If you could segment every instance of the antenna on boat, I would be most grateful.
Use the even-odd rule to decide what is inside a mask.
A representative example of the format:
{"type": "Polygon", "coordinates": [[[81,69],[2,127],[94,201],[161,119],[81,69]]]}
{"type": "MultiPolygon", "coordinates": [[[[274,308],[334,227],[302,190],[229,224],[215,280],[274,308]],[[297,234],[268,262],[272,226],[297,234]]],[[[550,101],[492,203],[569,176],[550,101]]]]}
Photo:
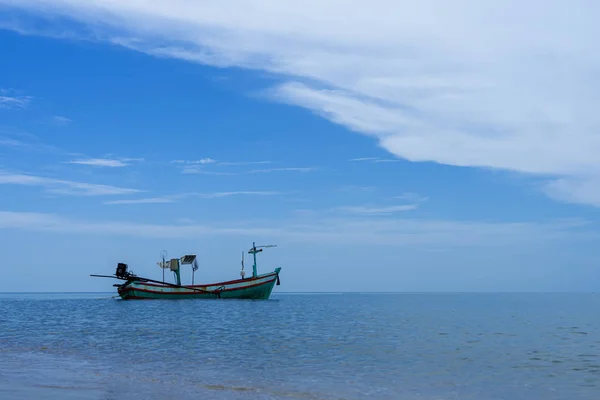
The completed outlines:
{"type": "Polygon", "coordinates": [[[253,243],[253,247],[248,251],[249,254],[253,254],[254,261],[253,268],[253,277],[257,277],[257,269],[256,254],[263,251],[263,248],[269,248],[278,246],[276,245],[270,245],[256,246],[254,241],[253,243]]]}
{"type": "Polygon", "coordinates": [[[165,278],[164,273],[166,266],[166,260],[165,262],[168,253],[167,252],[166,250],[162,250],[161,253],[162,262],[160,266],[162,270],[163,274],[163,283],[165,282],[165,278]]]}
{"type": "Polygon", "coordinates": [[[198,265],[197,258],[194,258],[194,260],[192,264],[192,285],[194,285],[194,279],[195,271],[198,270],[198,265]]]}
{"type": "Polygon", "coordinates": [[[243,280],[245,276],[244,263],[244,251],[242,251],[241,268],[240,275],[242,279],[243,280]]]}

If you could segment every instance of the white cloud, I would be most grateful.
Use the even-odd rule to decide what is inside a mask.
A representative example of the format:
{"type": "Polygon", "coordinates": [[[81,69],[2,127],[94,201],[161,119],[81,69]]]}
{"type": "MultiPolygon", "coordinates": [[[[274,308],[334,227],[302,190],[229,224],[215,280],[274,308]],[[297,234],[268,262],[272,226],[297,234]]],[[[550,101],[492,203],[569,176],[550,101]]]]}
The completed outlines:
{"type": "Polygon", "coordinates": [[[170,163],[181,164],[201,165],[212,164],[217,164],[221,166],[240,166],[245,165],[266,164],[270,164],[272,161],[242,161],[238,162],[220,161],[210,158],[205,158],[198,160],[174,160],[170,163]]]}
{"type": "Polygon", "coordinates": [[[418,204],[411,204],[407,205],[399,205],[383,207],[352,206],[338,207],[337,210],[343,212],[357,214],[389,214],[397,212],[401,212],[414,210],[418,208],[418,204]]]}
{"type": "MultiPolygon", "coordinates": [[[[600,14],[600,3],[584,0],[481,1],[469,0],[415,2],[406,0],[375,0],[365,3],[338,0],[326,1],[245,1],[199,2],[191,0],[150,1],[80,0],[0,0],[4,4],[26,9],[39,16],[65,15],[88,25],[97,37],[146,53],[221,66],[235,66],[260,69],[278,74],[287,81],[269,91],[273,98],[309,109],[350,129],[371,136],[381,147],[398,157],[412,161],[428,161],[457,166],[494,168],[558,179],[545,188],[556,196],[594,204],[600,190],[589,184],[586,190],[575,190],[586,174],[600,175],[600,115],[595,108],[600,99],[600,86],[596,77],[600,62],[594,39],[600,32],[596,16],[600,14]]],[[[18,30],[27,30],[27,23],[19,19],[18,30]]],[[[63,32],[65,27],[57,26],[54,32],[63,32]]]]}
{"type": "Polygon", "coordinates": [[[11,147],[23,147],[24,143],[18,140],[17,140],[10,138],[4,137],[0,137],[0,146],[11,147]]]}
{"type": "Polygon", "coordinates": [[[397,196],[394,196],[395,199],[408,201],[418,203],[423,202],[428,200],[428,197],[422,196],[415,193],[412,193],[408,192],[397,196]]]}
{"type": "Polygon", "coordinates": [[[314,171],[318,168],[312,167],[284,167],[280,168],[277,168],[259,169],[247,171],[244,173],[249,174],[265,173],[278,172],[284,171],[299,172],[309,172],[314,171]]]}
{"type": "Polygon", "coordinates": [[[244,195],[265,196],[271,196],[276,195],[281,193],[273,191],[232,191],[230,192],[226,192],[204,193],[198,193],[194,194],[194,196],[208,199],[213,198],[220,198],[227,197],[244,195]]]}
{"type": "Polygon", "coordinates": [[[185,174],[201,174],[206,175],[227,176],[255,174],[278,172],[311,172],[317,169],[313,167],[283,167],[279,168],[257,169],[242,171],[233,172],[229,171],[220,171],[206,170],[199,167],[193,166],[189,166],[183,168],[181,172],[185,174]]]}
{"type": "Polygon", "coordinates": [[[240,162],[219,162],[219,165],[226,166],[236,166],[251,165],[270,164],[273,162],[269,161],[242,161],[240,162]]]}
{"type": "Polygon", "coordinates": [[[374,161],[378,159],[377,157],[362,157],[358,158],[351,159],[348,161],[357,162],[370,161],[374,161]]]}
{"type": "Polygon", "coordinates": [[[89,159],[81,159],[69,161],[63,163],[74,164],[102,167],[110,167],[112,168],[129,166],[130,164],[122,160],[101,158],[93,158],[89,159]]]}
{"type": "MultiPolygon", "coordinates": [[[[0,211],[0,227],[7,229],[20,229],[38,231],[68,233],[76,233],[146,237],[174,238],[196,236],[202,236],[208,234],[226,234],[245,233],[244,229],[213,228],[204,226],[147,224],[113,221],[106,222],[73,220],[52,214],[19,212],[0,211]]],[[[260,231],[256,229],[253,233],[260,231]]]]}
{"type": "MultiPolygon", "coordinates": [[[[259,170],[238,172],[226,171],[220,171],[208,170],[205,168],[209,165],[218,166],[245,166],[252,165],[271,164],[271,161],[240,161],[236,162],[228,161],[220,161],[210,158],[204,158],[199,160],[174,160],[170,163],[178,164],[182,173],[187,174],[196,174],[215,175],[228,176],[260,172],[259,170]]],[[[271,171],[275,171],[278,169],[274,169],[271,171]]]]}
{"type": "Polygon", "coordinates": [[[189,163],[196,164],[212,164],[217,162],[216,160],[209,158],[204,158],[196,161],[192,161],[189,163]]]}
{"type": "Polygon", "coordinates": [[[13,94],[13,90],[4,89],[0,89],[0,109],[21,109],[26,108],[29,104],[32,98],[29,96],[16,96],[13,94]]]}
{"type": "Polygon", "coordinates": [[[70,124],[72,121],[72,120],[66,117],[60,116],[54,116],[52,119],[55,124],[63,126],[70,124]]]}
{"type": "Polygon", "coordinates": [[[337,190],[343,191],[354,192],[373,192],[377,189],[376,188],[372,186],[351,185],[346,185],[341,187],[337,190]]]}
{"type": "Polygon", "coordinates": [[[25,97],[14,97],[0,96],[0,108],[8,109],[15,108],[25,108],[28,104],[30,99],[25,97]]]}
{"type": "Polygon", "coordinates": [[[247,195],[254,196],[271,196],[279,194],[279,192],[269,191],[232,191],[228,192],[200,193],[186,193],[167,196],[135,199],[124,199],[104,202],[104,204],[113,205],[151,204],[155,204],[174,203],[185,198],[189,198],[191,197],[208,199],[247,195]]]}
{"type": "Polygon", "coordinates": [[[281,240],[310,243],[392,245],[407,245],[504,246],[508,244],[522,244],[543,241],[573,239],[579,234],[588,235],[580,230],[585,226],[585,221],[573,220],[557,221],[546,223],[489,223],[400,219],[354,219],[350,221],[345,219],[324,219],[320,218],[282,221],[248,221],[238,222],[233,226],[223,223],[215,223],[211,225],[192,225],[188,222],[179,224],[165,224],[139,223],[124,221],[107,221],[77,220],[53,214],[6,211],[0,211],[0,229],[15,229],[56,233],[130,236],[152,238],[191,238],[209,235],[238,235],[268,238],[277,238],[281,240]]]}
{"type": "Polygon", "coordinates": [[[4,127],[0,127],[0,146],[9,147],[13,149],[27,152],[32,151],[39,152],[60,153],[60,150],[54,146],[41,143],[38,137],[23,131],[4,127]]]}
{"type": "Polygon", "coordinates": [[[25,186],[39,186],[44,188],[49,192],[57,194],[91,196],[118,195],[123,195],[141,192],[141,190],[127,188],[123,188],[109,185],[95,184],[56,179],[24,174],[16,174],[0,171],[0,185],[5,184],[25,186]]]}
{"type": "Polygon", "coordinates": [[[146,204],[157,204],[172,203],[176,202],[176,198],[162,197],[155,197],[151,198],[131,199],[126,199],[110,201],[105,201],[104,204],[113,205],[123,205],[146,204]]]}
{"type": "Polygon", "coordinates": [[[557,179],[543,186],[542,190],[549,196],[559,201],[573,203],[580,203],[600,207],[600,176],[591,176],[593,177],[581,176],[583,177],[557,179]]]}
{"type": "Polygon", "coordinates": [[[365,162],[382,163],[398,162],[402,161],[399,159],[383,159],[376,157],[364,157],[360,158],[355,158],[348,161],[357,162],[365,162]]]}

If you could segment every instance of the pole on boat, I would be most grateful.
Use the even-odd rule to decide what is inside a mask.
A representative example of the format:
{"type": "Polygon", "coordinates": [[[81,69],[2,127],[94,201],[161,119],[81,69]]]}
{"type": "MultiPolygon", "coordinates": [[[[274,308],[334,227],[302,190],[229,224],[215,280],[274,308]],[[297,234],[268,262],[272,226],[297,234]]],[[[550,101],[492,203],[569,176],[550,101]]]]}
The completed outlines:
{"type": "Polygon", "coordinates": [[[162,262],[161,266],[162,270],[162,278],[163,284],[165,281],[165,260],[167,253],[166,249],[161,252],[162,262]]]}
{"type": "Polygon", "coordinates": [[[242,281],[245,277],[244,262],[244,251],[242,251],[241,269],[240,273],[242,281]]]}
{"type": "Polygon", "coordinates": [[[174,273],[177,286],[181,286],[180,265],[180,259],[174,258],[170,260],[170,268],[174,273]]]}
{"type": "Polygon", "coordinates": [[[194,258],[194,260],[192,266],[192,285],[194,285],[194,278],[195,272],[198,268],[197,258],[194,258]]]}
{"type": "Polygon", "coordinates": [[[256,255],[258,252],[262,252],[264,247],[265,248],[275,247],[278,245],[272,245],[256,246],[254,241],[253,243],[253,247],[249,250],[248,254],[253,254],[253,261],[254,259],[253,268],[253,278],[257,277],[257,266],[256,255]]]}

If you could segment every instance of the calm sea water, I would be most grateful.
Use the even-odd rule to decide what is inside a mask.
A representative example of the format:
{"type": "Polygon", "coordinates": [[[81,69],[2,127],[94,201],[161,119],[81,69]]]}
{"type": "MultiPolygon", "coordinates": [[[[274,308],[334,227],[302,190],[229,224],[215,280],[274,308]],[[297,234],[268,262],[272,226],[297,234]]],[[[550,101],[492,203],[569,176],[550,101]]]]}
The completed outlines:
{"type": "Polygon", "coordinates": [[[112,299],[110,294],[20,295],[0,294],[0,399],[117,399],[129,397],[148,399],[197,399],[203,397],[226,399],[457,399],[464,400],[599,399],[600,390],[600,294],[386,294],[296,295],[276,294],[270,301],[190,300],[129,302],[112,299]]]}

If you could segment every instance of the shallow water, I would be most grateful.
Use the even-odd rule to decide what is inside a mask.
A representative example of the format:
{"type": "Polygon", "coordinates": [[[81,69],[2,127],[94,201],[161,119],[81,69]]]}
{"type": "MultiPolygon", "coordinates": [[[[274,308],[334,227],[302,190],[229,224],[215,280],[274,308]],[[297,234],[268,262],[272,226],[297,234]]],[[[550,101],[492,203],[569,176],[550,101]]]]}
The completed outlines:
{"type": "Polygon", "coordinates": [[[600,392],[600,295],[587,294],[276,294],[268,301],[202,300],[146,301],[122,301],[111,298],[111,294],[0,294],[0,399],[44,398],[49,399],[114,399],[126,396],[148,399],[170,398],[189,399],[203,397],[230,399],[401,399],[520,400],[597,399],[600,392]]]}

